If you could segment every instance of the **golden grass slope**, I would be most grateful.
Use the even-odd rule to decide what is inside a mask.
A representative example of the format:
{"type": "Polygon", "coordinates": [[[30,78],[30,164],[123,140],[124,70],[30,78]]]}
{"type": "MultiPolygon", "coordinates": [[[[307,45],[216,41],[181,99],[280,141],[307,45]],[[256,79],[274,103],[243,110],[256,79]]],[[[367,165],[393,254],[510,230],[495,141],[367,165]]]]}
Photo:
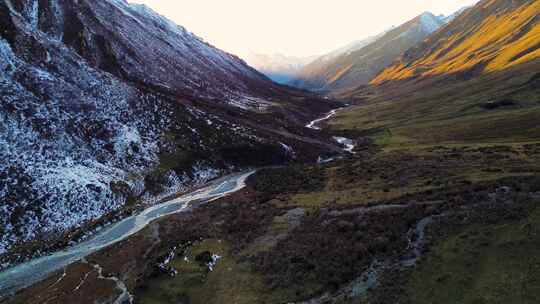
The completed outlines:
{"type": "Polygon", "coordinates": [[[484,0],[457,18],[451,23],[426,40],[418,47],[407,52],[400,61],[386,69],[373,80],[371,84],[379,84],[386,81],[404,79],[415,77],[423,77],[472,71],[486,73],[504,70],[540,57],[540,0],[527,1],[521,0],[484,0]]]}

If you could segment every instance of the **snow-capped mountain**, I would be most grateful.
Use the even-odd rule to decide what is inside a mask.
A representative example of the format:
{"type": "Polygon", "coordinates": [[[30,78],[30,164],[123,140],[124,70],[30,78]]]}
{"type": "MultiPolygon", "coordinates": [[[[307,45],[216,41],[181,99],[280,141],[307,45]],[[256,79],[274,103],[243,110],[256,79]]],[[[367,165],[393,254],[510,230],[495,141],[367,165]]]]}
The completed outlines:
{"type": "Polygon", "coordinates": [[[286,56],[278,53],[272,55],[268,55],[255,53],[251,53],[246,57],[246,61],[248,64],[267,76],[274,81],[278,83],[285,84],[289,82],[303,67],[318,57],[319,56],[303,57],[286,56]]]}
{"type": "Polygon", "coordinates": [[[440,18],[436,16],[429,12],[423,12],[425,13],[421,14],[419,18],[420,20],[419,24],[423,31],[428,33],[432,33],[439,29],[444,23],[445,25],[445,18],[440,18]]]}
{"type": "Polygon", "coordinates": [[[383,69],[394,61],[405,51],[415,45],[440,28],[444,23],[443,19],[430,13],[426,12],[398,27],[392,29],[373,38],[368,40],[366,44],[355,50],[343,52],[337,56],[329,55],[324,56],[303,68],[299,73],[297,78],[290,82],[291,85],[301,88],[319,91],[341,91],[350,89],[367,83],[383,69]]]}
{"type": "Polygon", "coordinates": [[[83,0],[75,1],[53,0],[0,0],[0,159],[0,265],[3,254],[21,249],[15,245],[42,239],[41,246],[54,244],[55,236],[122,209],[126,203],[150,202],[157,197],[202,182],[238,167],[282,162],[295,157],[316,157],[302,153],[304,148],[326,149],[325,142],[312,139],[304,143],[303,124],[316,113],[328,111],[332,105],[314,96],[277,85],[235,56],[215,48],[188,31],[141,5],[134,5],[122,0],[83,0]],[[274,113],[274,105],[279,105],[279,113],[274,113]]]}

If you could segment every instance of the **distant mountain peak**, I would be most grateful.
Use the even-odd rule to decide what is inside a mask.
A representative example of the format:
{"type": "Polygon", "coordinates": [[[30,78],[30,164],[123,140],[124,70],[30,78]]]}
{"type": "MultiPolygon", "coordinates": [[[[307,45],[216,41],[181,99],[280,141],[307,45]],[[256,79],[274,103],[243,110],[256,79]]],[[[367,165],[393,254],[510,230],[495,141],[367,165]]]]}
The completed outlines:
{"type": "Polygon", "coordinates": [[[433,13],[429,12],[425,12],[418,16],[418,19],[422,29],[426,32],[429,33],[435,32],[437,30],[445,23],[443,18],[434,15],[433,13]]]}
{"type": "Polygon", "coordinates": [[[274,81],[279,83],[286,84],[306,65],[318,57],[318,56],[303,57],[289,56],[279,53],[269,54],[271,55],[252,52],[245,58],[247,63],[274,81]]]}
{"type": "Polygon", "coordinates": [[[305,67],[291,84],[305,89],[329,91],[339,91],[351,89],[358,86],[366,84],[383,69],[399,58],[409,48],[424,40],[427,36],[436,31],[444,24],[443,20],[430,12],[425,12],[407,22],[357,44],[353,44],[337,51],[321,57],[305,67]]]}

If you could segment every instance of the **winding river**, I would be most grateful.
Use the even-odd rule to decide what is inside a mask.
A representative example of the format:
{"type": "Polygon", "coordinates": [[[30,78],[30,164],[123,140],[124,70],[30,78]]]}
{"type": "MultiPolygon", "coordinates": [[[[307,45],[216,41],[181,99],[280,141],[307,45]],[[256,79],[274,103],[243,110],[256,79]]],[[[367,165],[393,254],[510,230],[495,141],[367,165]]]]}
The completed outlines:
{"type": "MultiPolygon", "coordinates": [[[[334,109],[326,114],[322,117],[314,120],[308,123],[305,127],[310,129],[317,130],[321,130],[321,127],[318,125],[323,122],[330,119],[337,114],[340,109],[334,109]]],[[[351,154],[357,154],[354,151],[356,145],[354,141],[348,138],[342,137],[336,137],[336,136],[332,138],[343,147],[343,150],[351,154]]],[[[320,158],[318,163],[325,163],[330,162],[334,160],[334,158],[320,158]]]]}
{"type": "Polygon", "coordinates": [[[318,124],[324,121],[329,119],[337,114],[338,109],[334,109],[328,113],[323,117],[312,121],[305,126],[307,128],[315,130],[321,130],[321,127],[318,126],[318,124]]]}
{"type": "Polygon", "coordinates": [[[185,211],[193,202],[210,202],[240,190],[245,187],[245,182],[255,171],[230,175],[214,181],[205,187],[193,192],[171,200],[148,208],[139,214],[131,216],[100,231],[91,238],[72,247],[27,262],[8,269],[0,273],[0,299],[45,279],[49,276],[67,266],[86,257],[91,254],[128,238],[141,230],[154,220],[173,214],[185,211]]]}
{"type": "MultiPolygon", "coordinates": [[[[190,193],[160,204],[149,207],[140,213],[126,218],[121,221],[99,231],[92,237],[74,246],[15,266],[0,273],[0,299],[32,285],[45,279],[56,272],[75,262],[80,261],[91,254],[124,240],[140,231],[153,221],[166,216],[185,211],[193,202],[209,202],[240,190],[245,187],[245,182],[255,171],[230,175],[212,182],[205,187],[190,193]]],[[[323,117],[309,123],[306,128],[317,130],[322,129],[317,125],[337,114],[337,109],[330,112],[323,117]]],[[[351,140],[339,137],[334,139],[344,146],[346,151],[353,153],[354,146],[351,140]]]]}

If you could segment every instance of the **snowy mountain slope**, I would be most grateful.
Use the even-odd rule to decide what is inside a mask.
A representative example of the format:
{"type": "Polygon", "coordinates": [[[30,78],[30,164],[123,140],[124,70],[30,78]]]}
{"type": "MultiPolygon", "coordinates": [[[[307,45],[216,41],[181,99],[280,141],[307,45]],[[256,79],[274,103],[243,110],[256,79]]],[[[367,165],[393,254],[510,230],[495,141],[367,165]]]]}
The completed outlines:
{"type": "Polygon", "coordinates": [[[426,12],[420,15],[420,26],[424,32],[432,33],[436,31],[445,23],[445,19],[444,18],[442,19],[428,12],[426,12]]]}
{"type": "Polygon", "coordinates": [[[284,162],[294,157],[282,144],[292,147],[297,158],[317,157],[302,152],[309,150],[318,151],[329,148],[324,138],[307,140],[302,127],[310,118],[335,106],[315,97],[277,85],[236,57],[219,50],[143,6],[132,5],[120,0],[75,1],[61,0],[0,0],[0,159],[0,262],[56,244],[57,236],[109,214],[119,212],[128,204],[145,201],[150,202],[157,197],[209,179],[237,167],[284,162]]]}
{"type": "Polygon", "coordinates": [[[40,29],[56,38],[60,38],[93,66],[104,70],[131,81],[153,86],[166,90],[206,97],[224,97],[228,99],[237,99],[247,93],[253,86],[252,80],[263,81],[262,76],[238,58],[213,47],[181,27],[160,16],[144,5],[132,5],[122,0],[94,1],[48,1],[48,6],[39,10],[40,29]]]}

